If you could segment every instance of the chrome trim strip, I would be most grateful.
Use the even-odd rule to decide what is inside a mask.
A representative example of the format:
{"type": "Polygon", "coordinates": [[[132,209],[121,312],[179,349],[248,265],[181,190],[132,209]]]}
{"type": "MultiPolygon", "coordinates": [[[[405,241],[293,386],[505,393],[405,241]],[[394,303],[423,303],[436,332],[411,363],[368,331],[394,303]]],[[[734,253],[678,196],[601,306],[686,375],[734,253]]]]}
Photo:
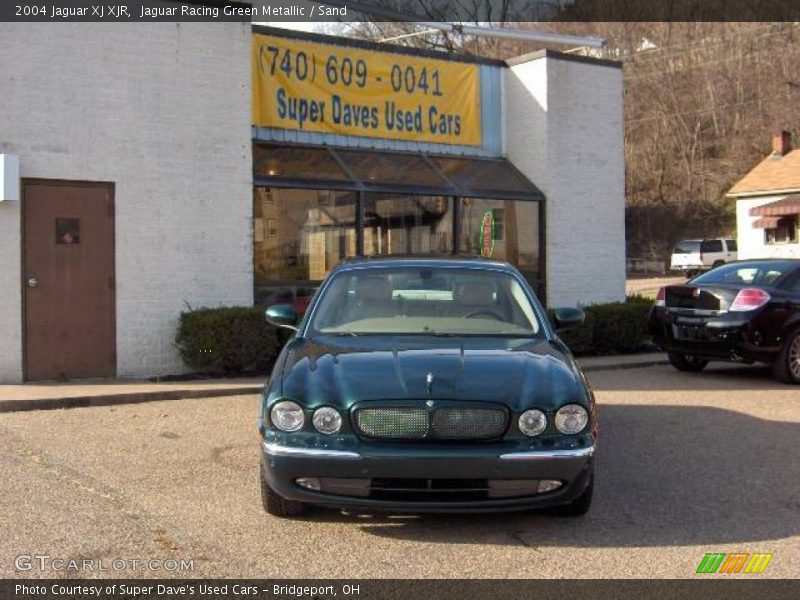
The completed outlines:
{"type": "Polygon", "coordinates": [[[582,448],[571,450],[532,451],[528,451],[509,453],[503,454],[498,457],[502,460],[518,460],[525,461],[554,460],[576,459],[589,458],[594,454],[595,446],[593,445],[586,448],[582,448]]]}
{"type": "Polygon", "coordinates": [[[679,316],[719,316],[727,314],[728,310],[697,309],[666,306],[665,307],[669,313],[679,316]]]}
{"type": "Polygon", "coordinates": [[[362,458],[359,453],[348,451],[334,450],[319,448],[307,448],[288,446],[275,443],[263,442],[263,450],[269,454],[281,456],[303,457],[312,458],[334,458],[352,460],[357,460],[362,458]]]}

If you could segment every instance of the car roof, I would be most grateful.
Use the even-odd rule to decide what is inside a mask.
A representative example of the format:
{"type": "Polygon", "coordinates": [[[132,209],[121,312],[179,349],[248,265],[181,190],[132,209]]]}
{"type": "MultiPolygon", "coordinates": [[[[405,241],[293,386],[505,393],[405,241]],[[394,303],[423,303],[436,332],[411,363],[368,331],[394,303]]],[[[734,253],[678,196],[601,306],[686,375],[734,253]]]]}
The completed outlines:
{"type": "Polygon", "coordinates": [[[770,263],[793,263],[800,267],[800,258],[790,258],[771,257],[767,258],[761,258],[745,259],[727,262],[726,265],[737,264],[747,264],[770,263]]]}
{"type": "Polygon", "coordinates": [[[345,270],[351,268],[376,267],[421,266],[461,266],[495,268],[514,268],[507,262],[496,259],[471,255],[411,255],[382,255],[355,257],[349,257],[345,259],[337,266],[335,270],[345,270]]]}

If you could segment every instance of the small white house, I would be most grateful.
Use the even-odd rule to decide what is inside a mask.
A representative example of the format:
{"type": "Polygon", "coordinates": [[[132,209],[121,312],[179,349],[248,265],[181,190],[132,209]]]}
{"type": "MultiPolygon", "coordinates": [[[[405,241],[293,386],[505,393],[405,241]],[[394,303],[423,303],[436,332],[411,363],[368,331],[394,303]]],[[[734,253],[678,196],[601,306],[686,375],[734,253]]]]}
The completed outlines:
{"type": "Polygon", "coordinates": [[[792,150],[790,132],[782,131],[773,137],[772,153],[761,162],[732,187],[727,196],[736,199],[738,254],[739,259],[760,258],[800,258],[800,149],[792,150]]]}

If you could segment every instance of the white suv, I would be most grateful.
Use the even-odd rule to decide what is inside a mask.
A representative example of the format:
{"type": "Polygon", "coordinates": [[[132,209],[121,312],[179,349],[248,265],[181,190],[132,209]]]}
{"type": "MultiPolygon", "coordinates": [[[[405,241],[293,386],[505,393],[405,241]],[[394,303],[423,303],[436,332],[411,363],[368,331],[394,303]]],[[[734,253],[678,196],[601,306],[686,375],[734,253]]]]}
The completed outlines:
{"type": "Polygon", "coordinates": [[[734,239],[706,239],[704,240],[686,240],[678,242],[673,251],[671,259],[671,270],[680,271],[691,277],[702,271],[707,270],[737,259],[737,245],[734,239]]]}

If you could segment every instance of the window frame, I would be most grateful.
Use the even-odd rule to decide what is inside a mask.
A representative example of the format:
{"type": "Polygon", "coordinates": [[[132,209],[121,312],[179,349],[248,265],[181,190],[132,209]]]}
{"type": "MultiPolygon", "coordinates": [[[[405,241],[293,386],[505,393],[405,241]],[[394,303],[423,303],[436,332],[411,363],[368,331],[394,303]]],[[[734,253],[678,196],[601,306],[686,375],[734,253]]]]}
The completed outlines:
{"type": "MultiPolygon", "coordinates": [[[[429,196],[444,196],[452,199],[453,224],[451,254],[459,254],[460,221],[461,207],[464,198],[510,200],[537,203],[538,227],[537,235],[539,248],[536,283],[530,282],[537,296],[544,302],[547,296],[547,215],[545,194],[506,158],[439,154],[423,151],[415,152],[405,151],[371,150],[375,153],[419,156],[442,177],[443,186],[434,188],[406,183],[401,185],[364,181],[357,178],[337,150],[345,151],[349,150],[370,151],[362,148],[276,142],[254,138],[252,142],[254,148],[259,145],[261,151],[270,147],[301,150],[305,148],[325,151],[328,157],[333,159],[347,178],[331,179],[294,178],[281,175],[269,176],[254,164],[253,187],[264,187],[278,189],[305,189],[356,192],[355,257],[364,256],[364,206],[363,193],[368,192],[380,192],[429,196]],[[482,163],[501,163],[517,177],[527,183],[528,189],[524,191],[485,189],[471,189],[449,178],[436,163],[440,159],[460,159],[482,163]]],[[[309,284],[319,284],[314,280],[308,280],[309,284]]]]}
{"type": "Polygon", "coordinates": [[[700,253],[703,254],[721,253],[725,252],[726,245],[724,244],[722,239],[706,239],[701,241],[700,249],[700,253]],[[712,244],[716,246],[717,244],[719,248],[713,249],[708,249],[712,244]]]}
{"type": "MultiPolygon", "coordinates": [[[[540,337],[552,341],[556,335],[553,329],[543,301],[539,299],[539,294],[519,273],[502,266],[471,265],[466,264],[450,264],[436,265],[440,269],[485,271],[505,275],[516,281],[532,308],[537,322],[537,331],[533,334],[532,339],[540,337]]],[[[336,267],[332,272],[332,276],[327,277],[317,291],[311,305],[310,309],[305,315],[299,327],[297,335],[305,337],[311,332],[317,335],[328,335],[312,328],[322,298],[336,279],[358,271],[381,270],[374,265],[358,264],[342,267],[336,267]]],[[[411,260],[406,264],[394,268],[405,268],[426,267],[424,259],[420,259],[422,264],[416,264],[416,260],[411,260]]],[[[466,336],[472,335],[476,337],[483,334],[462,334],[466,336]]],[[[414,335],[426,335],[424,334],[410,334],[414,335]]]]}
{"type": "Polygon", "coordinates": [[[764,229],[764,244],[769,246],[794,245],[800,243],[800,218],[796,215],[781,216],[778,222],[779,227],[764,229]],[[786,239],[778,239],[778,232],[782,230],[786,232],[786,239]],[[789,221],[790,225],[786,227],[781,227],[782,222],[789,221]]]}

